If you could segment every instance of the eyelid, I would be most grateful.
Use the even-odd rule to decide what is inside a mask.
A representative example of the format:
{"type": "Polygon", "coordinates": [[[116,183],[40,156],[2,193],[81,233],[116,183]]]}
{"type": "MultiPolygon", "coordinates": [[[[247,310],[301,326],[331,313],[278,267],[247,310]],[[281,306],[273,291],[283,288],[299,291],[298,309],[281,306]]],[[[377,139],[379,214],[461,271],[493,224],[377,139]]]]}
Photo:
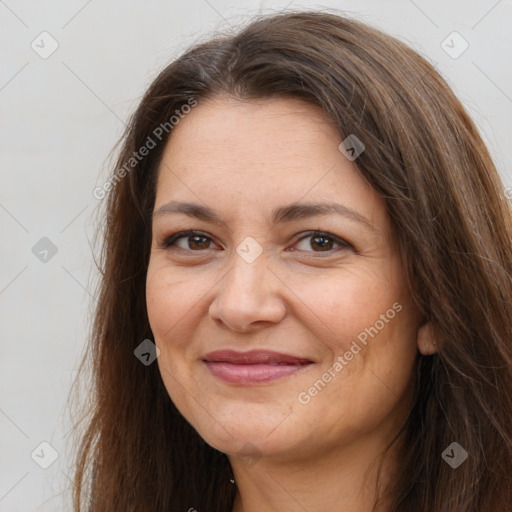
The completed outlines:
{"type": "MultiPolygon", "coordinates": [[[[314,236],[330,238],[341,247],[338,250],[334,249],[329,251],[325,251],[326,254],[332,254],[338,251],[343,248],[348,249],[355,251],[355,248],[348,242],[342,238],[336,235],[326,231],[318,230],[310,230],[299,234],[303,235],[294,242],[294,245],[299,242],[307,238],[310,238],[314,236]]],[[[305,251],[315,254],[322,254],[323,251],[317,251],[319,252],[311,251],[305,251]]]]}
{"type": "MultiPolygon", "coordinates": [[[[324,254],[331,255],[344,249],[348,249],[358,253],[354,246],[342,238],[329,232],[320,230],[310,230],[308,231],[299,233],[300,237],[296,238],[294,245],[306,238],[312,237],[315,235],[319,237],[323,236],[331,239],[340,246],[338,249],[334,249],[327,251],[303,251],[306,252],[310,252],[314,254],[324,254]]],[[[215,243],[213,237],[206,233],[198,230],[184,230],[172,234],[168,236],[159,244],[159,248],[164,249],[172,248],[174,243],[180,239],[192,236],[200,236],[208,239],[215,243]]],[[[178,247],[175,249],[187,252],[199,253],[204,252],[200,250],[196,251],[184,249],[178,247]]]]}
{"type": "MultiPolygon", "coordinates": [[[[171,244],[182,238],[193,236],[201,236],[209,239],[213,241],[213,237],[204,232],[196,230],[183,230],[185,231],[180,231],[172,234],[166,237],[159,245],[160,248],[165,249],[171,247],[171,244]]],[[[190,252],[202,252],[200,251],[187,251],[190,252]]]]}

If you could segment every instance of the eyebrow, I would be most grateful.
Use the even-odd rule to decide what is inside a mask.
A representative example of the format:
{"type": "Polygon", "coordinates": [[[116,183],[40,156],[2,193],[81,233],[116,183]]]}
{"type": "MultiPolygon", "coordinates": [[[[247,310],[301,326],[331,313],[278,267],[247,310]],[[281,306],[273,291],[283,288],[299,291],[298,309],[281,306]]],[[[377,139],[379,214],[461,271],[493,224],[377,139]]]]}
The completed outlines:
{"type": "MultiPolygon", "coordinates": [[[[351,208],[338,203],[329,202],[311,203],[300,203],[296,202],[288,205],[276,208],[272,211],[271,218],[273,225],[318,216],[332,214],[340,215],[357,222],[361,224],[374,233],[379,233],[376,229],[366,217],[351,208]]],[[[187,202],[170,201],[164,204],[154,211],[153,218],[172,213],[180,213],[205,221],[225,225],[225,221],[211,208],[199,204],[187,202]]]]}
{"type": "MultiPolygon", "coordinates": [[[[354,221],[358,222],[374,233],[379,233],[366,217],[353,209],[338,203],[321,202],[323,203],[293,203],[276,208],[272,212],[271,218],[274,225],[280,223],[293,221],[323,215],[335,214],[340,215],[354,221]]],[[[207,206],[194,203],[175,201],[170,201],[161,206],[153,212],[153,218],[174,213],[181,213],[197,219],[224,225],[226,225],[225,221],[212,209],[207,206]]]]}

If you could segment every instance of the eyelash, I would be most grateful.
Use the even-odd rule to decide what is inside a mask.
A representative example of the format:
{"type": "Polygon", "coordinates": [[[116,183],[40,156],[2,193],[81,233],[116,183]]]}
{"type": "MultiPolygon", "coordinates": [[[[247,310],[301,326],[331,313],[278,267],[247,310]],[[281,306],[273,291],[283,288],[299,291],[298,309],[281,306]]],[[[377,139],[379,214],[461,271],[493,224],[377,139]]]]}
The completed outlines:
{"type": "MultiPolygon", "coordinates": [[[[326,251],[305,251],[308,252],[312,252],[318,254],[324,254],[331,255],[342,250],[350,250],[354,252],[357,252],[352,245],[341,238],[328,232],[318,231],[309,231],[302,237],[295,242],[298,243],[307,238],[319,237],[331,239],[340,246],[338,249],[333,249],[326,251]]],[[[169,249],[181,251],[198,253],[203,252],[208,249],[202,250],[185,249],[178,247],[173,247],[174,245],[179,239],[194,236],[202,237],[213,242],[213,239],[202,232],[193,230],[184,231],[178,232],[169,236],[160,244],[160,248],[165,249],[169,249]]]]}

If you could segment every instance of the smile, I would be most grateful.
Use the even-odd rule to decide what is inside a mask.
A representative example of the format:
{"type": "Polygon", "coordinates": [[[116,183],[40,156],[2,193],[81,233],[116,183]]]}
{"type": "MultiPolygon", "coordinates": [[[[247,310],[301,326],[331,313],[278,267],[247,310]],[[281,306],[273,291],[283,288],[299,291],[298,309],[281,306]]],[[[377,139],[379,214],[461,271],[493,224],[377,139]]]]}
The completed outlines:
{"type": "Polygon", "coordinates": [[[268,351],[237,352],[230,350],[222,350],[207,354],[202,360],[212,375],[221,380],[230,384],[249,385],[264,383],[284,378],[301,371],[313,363],[307,359],[300,357],[268,351]]]}

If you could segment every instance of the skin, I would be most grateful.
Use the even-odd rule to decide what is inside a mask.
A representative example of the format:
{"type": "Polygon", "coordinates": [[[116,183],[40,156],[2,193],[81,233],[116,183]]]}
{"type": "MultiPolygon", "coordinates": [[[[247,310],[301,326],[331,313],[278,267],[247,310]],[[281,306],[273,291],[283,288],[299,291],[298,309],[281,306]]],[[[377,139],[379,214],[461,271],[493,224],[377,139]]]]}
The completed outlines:
{"type": "MultiPolygon", "coordinates": [[[[273,99],[242,101],[222,96],[199,104],[177,124],[167,144],[158,174],[155,211],[171,200],[192,202],[215,209],[223,222],[210,222],[178,213],[165,213],[153,216],[151,257],[147,274],[147,308],[154,339],[161,352],[157,361],[168,393],[182,414],[208,443],[229,456],[238,489],[234,512],[342,510],[346,512],[369,512],[373,507],[379,456],[402,425],[410,408],[416,353],[433,353],[428,324],[423,325],[407,288],[396,240],[384,201],[357,172],[357,160],[349,161],[337,148],[343,139],[321,110],[298,99],[273,99]],[[315,363],[294,375],[262,385],[244,386],[224,383],[212,375],[200,359],[208,352],[225,348],[238,350],[267,349],[307,358],[315,363]],[[337,214],[320,215],[272,225],[271,210],[290,203],[332,201],[353,209],[368,220],[373,230],[353,219],[337,214]],[[371,326],[397,302],[402,308],[353,357],[320,391],[305,404],[298,399],[349,350],[359,334],[371,326]],[[248,236],[256,240],[263,252],[250,264],[235,251],[248,236]],[[161,246],[170,235],[185,230],[197,230],[208,239],[184,237],[168,248],[161,246]],[[309,232],[319,229],[347,241],[354,249],[337,244],[332,238],[318,240],[309,232]]],[[[400,443],[396,443],[382,464],[381,485],[391,480],[395,466],[400,462],[400,443]]],[[[386,510],[386,499],[379,510],[386,510]]]]}

